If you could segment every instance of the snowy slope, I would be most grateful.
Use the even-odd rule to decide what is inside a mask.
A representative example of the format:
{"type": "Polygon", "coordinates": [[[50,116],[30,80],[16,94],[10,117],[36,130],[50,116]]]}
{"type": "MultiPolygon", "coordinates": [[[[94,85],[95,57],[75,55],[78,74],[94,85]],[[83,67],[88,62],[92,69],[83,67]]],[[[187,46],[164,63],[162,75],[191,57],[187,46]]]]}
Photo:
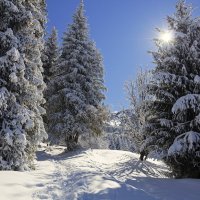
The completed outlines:
{"type": "Polygon", "coordinates": [[[130,152],[110,150],[90,150],[72,153],[62,153],[63,149],[58,147],[50,151],[44,151],[41,149],[38,154],[37,170],[30,172],[0,172],[0,200],[27,200],[31,199],[68,200],[149,200],[157,199],[168,200],[199,200],[200,194],[200,180],[195,180],[187,179],[179,180],[167,179],[164,174],[168,171],[165,165],[161,162],[150,160],[143,162],[138,161],[138,155],[130,152]]]}

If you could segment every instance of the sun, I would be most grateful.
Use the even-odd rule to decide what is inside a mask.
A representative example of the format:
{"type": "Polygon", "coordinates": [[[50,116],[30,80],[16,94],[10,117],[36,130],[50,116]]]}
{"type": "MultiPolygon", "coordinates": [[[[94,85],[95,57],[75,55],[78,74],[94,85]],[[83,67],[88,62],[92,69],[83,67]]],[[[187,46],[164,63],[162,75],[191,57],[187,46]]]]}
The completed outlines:
{"type": "Polygon", "coordinates": [[[160,40],[164,43],[171,43],[169,42],[173,41],[174,38],[173,33],[172,31],[163,31],[165,32],[161,32],[160,35],[160,40]]]}

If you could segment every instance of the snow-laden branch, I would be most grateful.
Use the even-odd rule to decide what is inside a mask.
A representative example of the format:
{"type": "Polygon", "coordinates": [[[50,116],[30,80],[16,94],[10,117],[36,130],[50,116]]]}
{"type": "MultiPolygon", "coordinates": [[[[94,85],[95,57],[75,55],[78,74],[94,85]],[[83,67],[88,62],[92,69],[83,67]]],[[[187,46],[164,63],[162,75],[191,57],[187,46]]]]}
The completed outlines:
{"type": "Polygon", "coordinates": [[[178,99],[175,103],[172,108],[172,112],[175,114],[180,113],[178,112],[184,111],[188,109],[192,109],[194,111],[198,111],[200,107],[199,108],[200,102],[200,95],[198,94],[189,94],[187,95],[186,95],[178,99]]]}

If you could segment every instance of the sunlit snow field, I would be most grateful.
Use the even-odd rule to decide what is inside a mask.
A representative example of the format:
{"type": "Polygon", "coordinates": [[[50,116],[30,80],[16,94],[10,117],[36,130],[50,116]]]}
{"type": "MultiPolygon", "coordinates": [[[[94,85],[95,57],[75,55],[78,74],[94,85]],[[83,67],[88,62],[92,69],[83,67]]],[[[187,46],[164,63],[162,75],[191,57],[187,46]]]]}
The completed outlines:
{"type": "Polygon", "coordinates": [[[38,160],[36,163],[36,170],[28,172],[9,172],[0,171],[0,200],[27,200],[32,199],[36,200],[40,199],[57,200],[151,200],[155,199],[168,200],[200,200],[200,180],[184,179],[169,179],[164,175],[169,172],[167,168],[162,162],[149,159],[143,162],[139,161],[138,160],[139,155],[130,152],[111,150],[93,150],[77,151],[73,153],[63,153],[63,147],[55,147],[46,151],[43,147],[37,153],[38,160]]]}

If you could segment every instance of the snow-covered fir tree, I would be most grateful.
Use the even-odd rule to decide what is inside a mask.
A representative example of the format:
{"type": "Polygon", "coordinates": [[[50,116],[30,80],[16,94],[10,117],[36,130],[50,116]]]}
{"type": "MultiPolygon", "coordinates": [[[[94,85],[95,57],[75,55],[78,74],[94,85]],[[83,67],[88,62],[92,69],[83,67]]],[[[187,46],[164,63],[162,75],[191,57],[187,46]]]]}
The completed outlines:
{"type": "Polygon", "coordinates": [[[82,0],[73,18],[73,22],[69,27],[66,33],[64,34],[63,39],[62,53],[59,59],[57,68],[50,83],[52,95],[47,104],[48,109],[48,131],[50,135],[50,138],[55,138],[52,140],[66,145],[69,150],[73,149],[77,144],[79,136],[80,137],[95,135],[100,135],[103,129],[103,124],[105,116],[105,110],[102,102],[104,98],[103,92],[105,88],[103,84],[103,71],[102,58],[95,45],[89,38],[87,20],[84,14],[84,5],[82,0]]]}
{"type": "MultiPolygon", "coordinates": [[[[1,87],[0,92],[0,145],[0,170],[18,170],[26,168],[27,157],[25,153],[25,149],[27,144],[26,137],[26,128],[30,121],[30,111],[23,106],[21,98],[22,91],[26,89],[27,82],[24,76],[25,66],[23,59],[23,57],[19,52],[19,46],[18,41],[13,32],[11,28],[6,29],[1,28],[0,37],[1,46],[0,51],[2,56],[0,58],[0,83],[1,87]]],[[[11,12],[15,9],[14,5],[10,5],[9,7],[4,7],[11,12]]]]}
{"type": "Polygon", "coordinates": [[[45,43],[45,46],[42,57],[44,73],[43,74],[45,83],[48,85],[49,80],[50,81],[52,74],[53,76],[53,71],[56,70],[56,66],[59,56],[58,38],[58,36],[56,28],[54,27],[50,35],[47,39],[45,43]]]}
{"type": "Polygon", "coordinates": [[[0,93],[0,169],[7,170],[22,170],[31,167],[34,156],[35,149],[38,142],[46,135],[41,116],[44,111],[39,105],[44,102],[42,95],[44,85],[41,72],[42,72],[42,65],[40,57],[40,52],[43,46],[42,36],[43,37],[45,17],[42,14],[41,9],[45,9],[45,1],[36,1],[26,2],[22,0],[16,1],[0,0],[1,13],[0,14],[0,42],[1,40],[0,50],[1,54],[0,59],[0,82],[1,86],[0,93]]]}
{"type": "Polygon", "coordinates": [[[145,129],[146,140],[143,147],[148,151],[156,150],[162,153],[163,156],[171,168],[175,177],[200,177],[200,119],[199,115],[200,111],[200,58],[200,18],[192,18],[192,8],[184,3],[186,2],[182,0],[176,4],[176,13],[171,17],[167,18],[169,31],[163,33],[163,30],[158,30],[161,36],[156,41],[156,43],[158,50],[152,53],[156,66],[153,80],[149,86],[149,92],[153,97],[153,101],[149,102],[148,106],[149,110],[146,116],[147,122],[145,129]],[[167,38],[163,38],[163,34],[168,34],[167,38]]]}
{"type": "Polygon", "coordinates": [[[45,86],[43,79],[43,74],[42,76],[43,69],[41,59],[41,54],[43,50],[44,46],[44,34],[46,19],[46,0],[34,0],[30,1],[23,1],[24,6],[27,12],[29,12],[31,16],[27,27],[25,27],[20,30],[21,38],[21,42],[23,45],[23,52],[25,55],[25,66],[26,64],[25,76],[29,82],[28,86],[23,103],[33,112],[31,117],[32,121],[32,129],[29,131],[27,131],[27,139],[29,142],[27,147],[27,151],[30,158],[28,159],[33,160],[35,155],[35,151],[39,142],[40,142],[45,138],[47,138],[47,134],[45,130],[42,117],[45,113],[44,107],[42,107],[45,102],[43,97],[43,93],[45,86]]]}
{"type": "MultiPolygon", "coordinates": [[[[46,83],[46,87],[44,93],[44,97],[46,101],[46,103],[44,107],[47,108],[48,100],[49,98],[52,94],[53,86],[50,82],[50,81],[56,70],[58,60],[59,56],[58,36],[55,26],[52,30],[51,34],[49,36],[46,40],[42,54],[42,58],[44,73],[43,71],[44,82],[46,83]]],[[[48,129],[48,111],[43,117],[44,122],[45,124],[45,128],[48,129]]]]}

